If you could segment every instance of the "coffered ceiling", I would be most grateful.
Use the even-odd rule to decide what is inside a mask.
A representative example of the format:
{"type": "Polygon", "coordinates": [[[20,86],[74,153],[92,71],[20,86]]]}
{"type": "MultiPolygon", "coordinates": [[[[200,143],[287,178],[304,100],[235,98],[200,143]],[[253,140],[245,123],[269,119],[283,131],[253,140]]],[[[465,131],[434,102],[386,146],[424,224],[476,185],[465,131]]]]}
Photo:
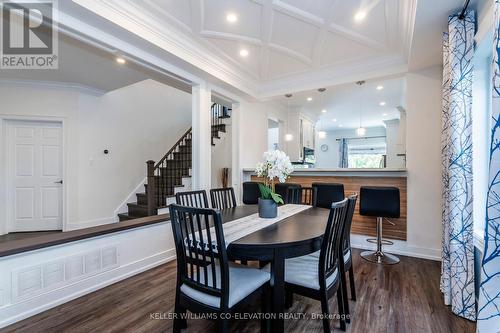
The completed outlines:
{"type": "Polygon", "coordinates": [[[401,49],[398,26],[399,1],[395,0],[246,0],[135,0],[135,5],[159,21],[177,26],[199,43],[217,53],[218,56],[236,66],[257,80],[266,81],[321,68],[344,65],[376,57],[398,54],[401,49]],[[360,11],[366,13],[366,18],[358,23],[353,16],[360,11]],[[236,22],[229,22],[226,18],[229,13],[236,17],[236,22]],[[243,57],[238,53],[243,49],[248,50],[248,56],[243,57]]]}
{"type": "Polygon", "coordinates": [[[379,76],[382,69],[385,75],[392,74],[387,68],[398,67],[398,72],[404,71],[408,58],[416,9],[416,0],[185,0],[72,0],[76,3],[113,22],[216,77],[254,96],[268,97],[288,91],[291,86],[301,90],[332,84],[338,79],[349,80],[379,76]],[[234,16],[232,22],[226,18],[230,13],[234,16]],[[355,18],[356,14],[364,16],[360,21],[355,18]],[[242,50],[248,53],[245,57],[239,54],[242,50]]]}

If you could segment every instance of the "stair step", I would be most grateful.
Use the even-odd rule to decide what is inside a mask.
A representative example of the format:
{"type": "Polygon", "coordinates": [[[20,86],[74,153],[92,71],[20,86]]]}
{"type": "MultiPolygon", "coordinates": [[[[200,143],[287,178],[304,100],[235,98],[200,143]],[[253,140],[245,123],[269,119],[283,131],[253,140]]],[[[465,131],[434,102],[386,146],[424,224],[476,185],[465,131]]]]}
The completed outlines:
{"type": "Polygon", "coordinates": [[[140,205],[147,205],[147,193],[136,193],[137,203],[140,205]]]}
{"type": "Polygon", "coordinates": [[[136,219],[142,217],[136,216],[129,215],[129,213],[121,213],[117,215],[119,216],[118,217],[120,222],[125,221],[136,219]]]}
{"type": "Polygon", "coordinates": [[[141,205],[137,203],[129,203],[127,204],[128,208],[128,211],[129,215],[140,217],[144,217],[149,216],[148,213],[148,209],[147,205],[141,205]]]}

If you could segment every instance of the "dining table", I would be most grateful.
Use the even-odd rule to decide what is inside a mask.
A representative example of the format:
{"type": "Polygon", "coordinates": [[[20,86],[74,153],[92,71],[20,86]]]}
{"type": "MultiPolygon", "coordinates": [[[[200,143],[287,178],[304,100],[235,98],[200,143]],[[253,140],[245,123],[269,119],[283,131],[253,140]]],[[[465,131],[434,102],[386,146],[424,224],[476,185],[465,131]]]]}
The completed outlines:
{"type": "MultiPolygon", "coordinates": [[[[285,259],[306,255],[318,251],[326,228],[329,210],[323,208],[307,206],[292,215],[288,214],[281,219],[278,214],[278,221],[267,226],[251,232],[240,238],[231,241],[227,246],[228,257],[232,260],[270,262],[271,309],[273,316],[271,323],[271,332],[284,332],[285,302],[285,259]]],[[[223,229],[224,224],[257,215],[259,210],[257,205],[247,205],[221,210],[223,229]]]]}

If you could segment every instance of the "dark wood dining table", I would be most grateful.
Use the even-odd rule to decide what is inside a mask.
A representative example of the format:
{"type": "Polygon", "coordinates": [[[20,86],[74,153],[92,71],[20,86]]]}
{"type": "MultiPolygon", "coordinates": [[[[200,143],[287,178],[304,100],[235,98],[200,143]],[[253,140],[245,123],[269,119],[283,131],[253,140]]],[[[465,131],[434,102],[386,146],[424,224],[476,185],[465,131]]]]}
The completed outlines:
{"type": "MultiPolygon", "coordinates": [[[[285,259],[306,255],[314,252],[320,249],[321,243],[326,226],[329,210],[322,208],[312,207],[288,217],[272,225],[251,233],[230,243],[227,249],[229,258],[239,260],[246,260],[269,261],[271,265],[271,310],[276,317],[272,321],[272,327],[271,332],[284,332],[284,315],[285,294],[284,289],[285,259]]],[[[222,222],[227,223],[258,212],[258,208],[256,204],[221,210],[222,222]]]]}

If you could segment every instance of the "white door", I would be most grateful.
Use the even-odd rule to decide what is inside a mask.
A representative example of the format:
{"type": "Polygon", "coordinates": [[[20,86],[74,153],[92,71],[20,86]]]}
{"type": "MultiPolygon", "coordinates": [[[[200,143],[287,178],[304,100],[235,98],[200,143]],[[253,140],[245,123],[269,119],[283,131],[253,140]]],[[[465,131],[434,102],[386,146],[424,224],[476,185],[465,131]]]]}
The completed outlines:
{"type": "Polygon", "coordinates": [[[62,148],[62,124],[59,122],[9,121],[7,125],[8,153],[7,204],[8,212],[9,232],[55,230],[62,230],[63,185],[62,172],[63,159],[62,148]]]}

